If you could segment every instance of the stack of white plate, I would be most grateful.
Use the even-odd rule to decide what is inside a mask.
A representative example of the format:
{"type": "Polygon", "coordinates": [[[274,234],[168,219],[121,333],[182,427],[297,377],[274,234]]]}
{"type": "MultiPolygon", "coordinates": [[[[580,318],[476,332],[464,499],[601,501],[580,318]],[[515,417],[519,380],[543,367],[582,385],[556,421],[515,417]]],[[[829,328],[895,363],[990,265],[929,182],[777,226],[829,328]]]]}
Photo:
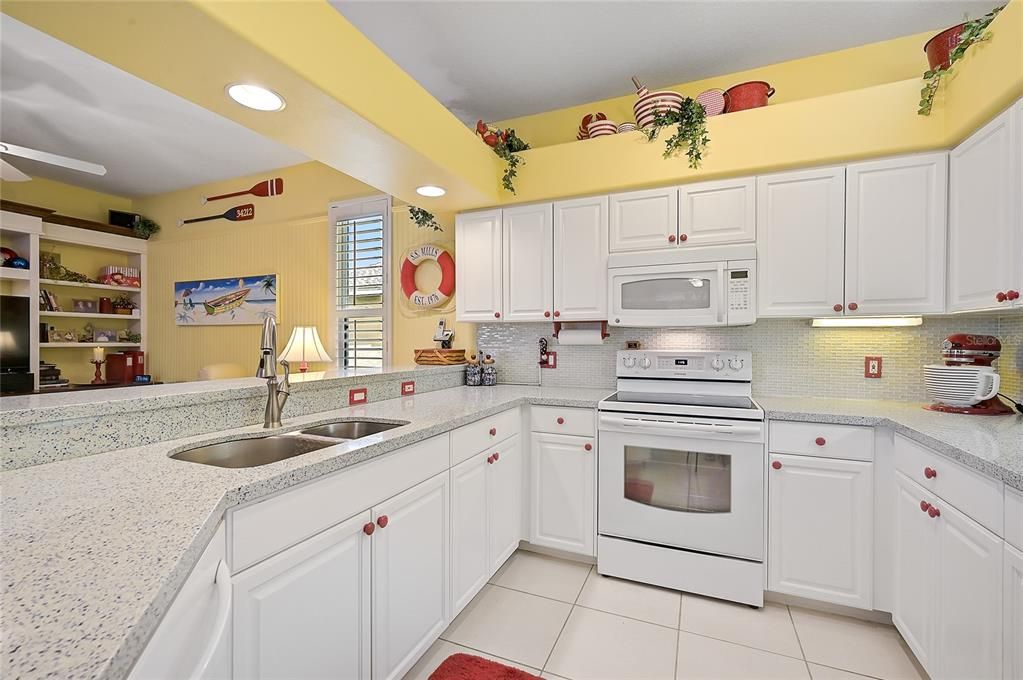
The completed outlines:
{"type": "Polygon", "coordinates": [[[676,92],[670,91],[657,91],[647,93],[638,97],[634,107],[634,111],[637,124],[642,128],[648,127],[652,124],[657,113],[661,113],[669,111],[681,111],[684,96],[676,92]]]}
{"type": "Polygon", "coordinates": [[[617,133],[624,133],[633,131],[637,130],[637,124],[629,122],[625,122],[620,124],[617,129],[617,133]]]}
{"type": "Polygon", "coordinates": [[[924,366],[925,387],[928,394],[934,401],[951,406],[965,407],[972,406],[995,396],[1000,388],[1000,377],[991,366],[951,366],[937,364],[924,366]]]}
{"type": "Polygon", "coordinates": [[[617,130],[617,123],[607,120],[593,120],[587,125],[588,138],[592,139],[598,137],[609,135],[616,134],[617,130]]]}

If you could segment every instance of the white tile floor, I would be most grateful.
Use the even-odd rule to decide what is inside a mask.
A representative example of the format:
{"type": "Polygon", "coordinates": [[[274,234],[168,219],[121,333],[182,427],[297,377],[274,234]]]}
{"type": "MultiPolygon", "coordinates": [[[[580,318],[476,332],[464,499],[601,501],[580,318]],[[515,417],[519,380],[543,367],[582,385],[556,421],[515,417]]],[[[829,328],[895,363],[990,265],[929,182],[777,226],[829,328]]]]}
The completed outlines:
{"type": "Polygon", "coordinates": [[[442,661],[455,652],[476,654],[549,678],[576,680],[683,680],[720,678],[743,679],[862,680],[863,676],[891,680],[926,678],[893,627],[771,603],[761,610],[601,576],[587,565],[521,551],[516,553],[462,612],[407,676],[405,680],[426,680],[442,661]]]}

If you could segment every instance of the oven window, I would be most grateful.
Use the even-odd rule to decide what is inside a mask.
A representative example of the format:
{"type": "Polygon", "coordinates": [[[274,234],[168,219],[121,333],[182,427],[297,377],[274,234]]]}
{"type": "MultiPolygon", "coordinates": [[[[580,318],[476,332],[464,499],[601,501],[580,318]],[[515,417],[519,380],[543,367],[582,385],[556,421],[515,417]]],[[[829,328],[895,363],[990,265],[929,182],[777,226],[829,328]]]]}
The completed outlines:
{"type": "Polygon", "coordinates": [[[699,277],[659,277],[623,283],[620,289],[620,302],[622,310],[706,310],[711,308],[711,279],[699,277]]]}
{"type": "Polygon", "coordinates": [[[727,513],[731,511],[731,481],[732,459],[730,455],[664,449],[626,445],[625,452],[624,496],[629,500],[659,508],[684,512],[713,513],[727,513]]]}

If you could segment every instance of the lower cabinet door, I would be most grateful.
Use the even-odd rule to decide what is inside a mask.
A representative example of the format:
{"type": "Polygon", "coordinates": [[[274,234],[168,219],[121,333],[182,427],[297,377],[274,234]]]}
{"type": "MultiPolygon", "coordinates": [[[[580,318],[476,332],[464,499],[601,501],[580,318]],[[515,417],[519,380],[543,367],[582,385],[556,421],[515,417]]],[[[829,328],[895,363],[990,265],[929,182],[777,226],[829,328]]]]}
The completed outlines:
{"type": "Polygon", "coordinates": [[[927,513],[927,507],[935,500],[925,490],[900,472],[896,472],[896,496],[894,520],[894,600],[892,610],[893,622],[920,663],[933,675],[935,666],[933,654],[934,619],[937,615],[938,541],[937,525],[927,513]]]}
{"type": "Polygon", "coordinates": [[[370,666],[370,538],[364,529],[371,519],[368,510],[244,571],[234,578],[234,677],[248,680],[265,679],[295,680],[330,678],[368,678],[370,666]]]}
{"type": "Polygon", "coordinates": [[[471,600],[487,581],[490,575],[490,562],[488,552],[488,521],[487,494],[491,463],[490,452],[484,452],[452,468],[450,472],[451,496],[451,617],[455,616],[471,600]]]}
{"type": "Polygon", "coordinates": [[[772,454],[769,475],[769,590],[866,609],[872,609],[873,555],[873,464],[867,462],[772,454]]]}
{"type": "Polygon", "coordinates": [[[595,555],[595,459],[596,451],[593,439],[586,437],[534,433],[531,440],[532,478],[530,542],[536,544],[588,556],[595,555]]]}
{"type": "Polygon", "coordinates": [[[373,551],[372,590],[373,594],[372,625],[372,679],[379,680],[401,678],[444,629],[448,622],[449,596],[449,472],[445,471],[373,508],[372,512],[377,528],[372,539],[373,551]]]}
{"type": "Polygon", "coordinates": [[[934,678],[1002,678],[1002,610],[1004,541],[968,517],[939,500],[934,503],[940,513],[931,519],[938,526],[940,553],[930,568],[940,571],[934,654],[937,663],[930,672],[934,678]]]}
{"type": "Polygon", "coordinates": [[[1007,680],[1023,680],[1023,553],[1006,543],[1004,550],[1003,643],[1003,677],[1007,680]]]}
{"type": "Polygon", "coordinates": [[[488,494],[487,514],[489,529],[489,563],[488,576],[496,572],[517,548],[522,536],[523,459],[521,441],[517,435],[495,449],[493,463],[488,466],[488,494]]]}

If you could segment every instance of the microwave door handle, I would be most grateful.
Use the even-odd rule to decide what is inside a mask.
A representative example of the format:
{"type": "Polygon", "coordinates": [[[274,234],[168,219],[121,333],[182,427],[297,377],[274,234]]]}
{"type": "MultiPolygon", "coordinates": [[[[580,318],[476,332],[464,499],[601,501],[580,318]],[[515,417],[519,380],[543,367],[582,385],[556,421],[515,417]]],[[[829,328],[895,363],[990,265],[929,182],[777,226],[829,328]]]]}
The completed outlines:
{"type": "Polygon", "coordinates": [[[717,266],[719,296],[717,315],[717,324],[725,324],[725,314],[727,302],[726,278],[724,267],[724,263],[719,262],[717,266]]]}

